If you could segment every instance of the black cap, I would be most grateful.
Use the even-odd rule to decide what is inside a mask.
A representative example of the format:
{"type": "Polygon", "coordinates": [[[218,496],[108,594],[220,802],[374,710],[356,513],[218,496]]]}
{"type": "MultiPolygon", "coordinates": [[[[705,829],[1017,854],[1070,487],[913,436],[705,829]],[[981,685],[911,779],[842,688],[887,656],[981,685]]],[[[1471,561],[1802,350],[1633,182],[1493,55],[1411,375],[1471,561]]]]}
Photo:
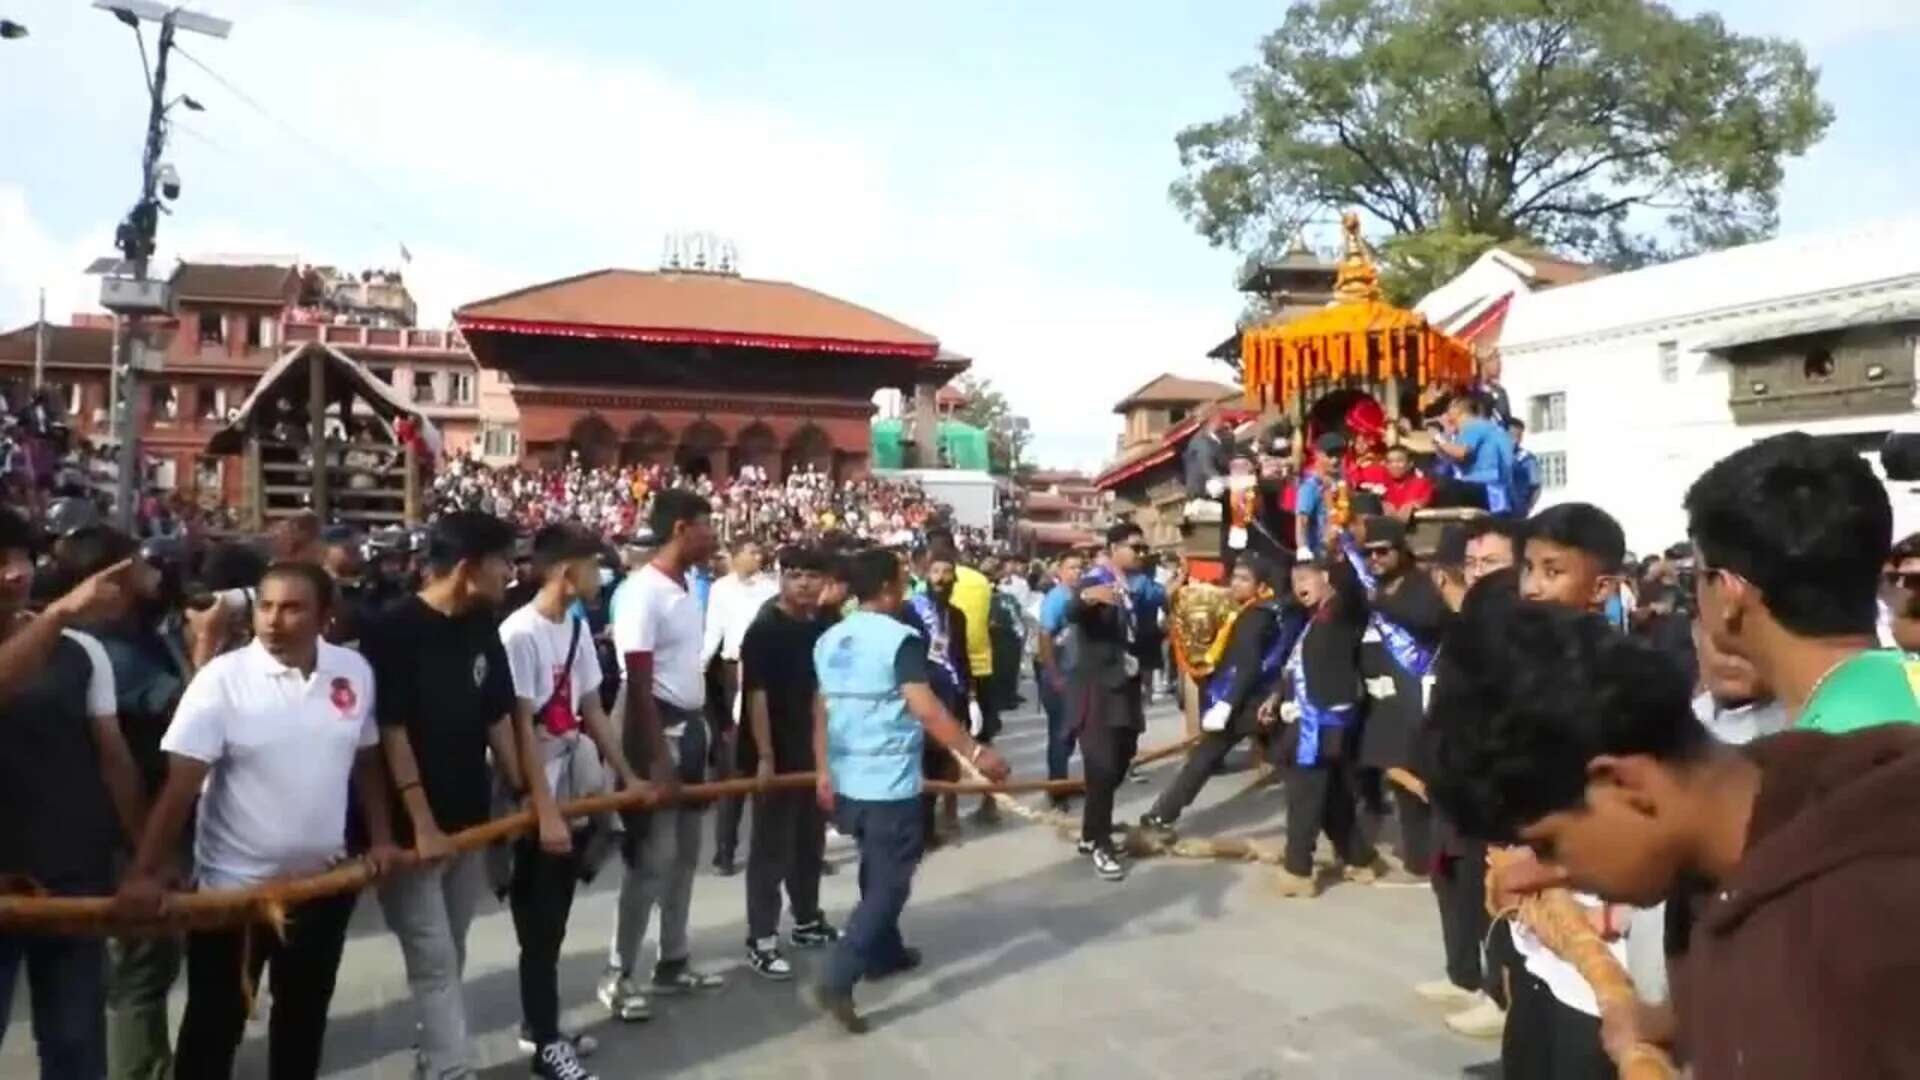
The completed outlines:
{"type": "Polygon", "coordinates": [[[1365,536],[1367,545],[1391,544],[1396,547],[1405,548],[1407,543],[1407,527],[1400,519],[1388,516],[1370,516],[1364,519],[1365,536]]]}
{"type": "Polygon", "coordinates": [[[1321,454],[1331,457],[1335,457],[1344,453],[1347,445],[1346,438],[1337,432],[1329,432],[1320,436],[1316,443],[1317,449],[1321,454]]]}

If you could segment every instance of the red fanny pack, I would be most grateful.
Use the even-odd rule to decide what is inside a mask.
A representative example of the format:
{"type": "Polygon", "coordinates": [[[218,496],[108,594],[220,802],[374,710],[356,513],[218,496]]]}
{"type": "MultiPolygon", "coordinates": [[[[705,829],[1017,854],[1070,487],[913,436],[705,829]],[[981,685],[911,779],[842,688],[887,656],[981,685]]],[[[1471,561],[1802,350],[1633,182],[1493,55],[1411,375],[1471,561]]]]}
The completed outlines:
{"type": "Polygon", "coordinates": [[[538,711],[537,718],[549,735],[556,737],[564,736],[579,729],[579,721],[575,711],[571,686],[573,666],[580,640],[582,626],[580,618],[573,618],[570,642],[564,663],[555,673],[552,691],[548,699],[538,711]]]}

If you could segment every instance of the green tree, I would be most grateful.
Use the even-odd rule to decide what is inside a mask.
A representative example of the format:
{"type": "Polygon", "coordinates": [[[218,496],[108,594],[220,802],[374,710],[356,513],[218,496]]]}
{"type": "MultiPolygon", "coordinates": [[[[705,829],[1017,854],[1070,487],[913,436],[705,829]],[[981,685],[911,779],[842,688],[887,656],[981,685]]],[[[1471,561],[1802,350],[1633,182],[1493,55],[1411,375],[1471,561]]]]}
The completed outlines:
{"type": "Polygon", "coordinates": [[[1309,218],[1354,207],[1393,233],[1382,246],[1392,291],[1415,295],[1496,243],[1519,239],[1621,268],[1764,237],[1775,229],[1782,162],[1818,141],[1833,117],[1816,92],[1817,74],[1795,42],[1733,34],[1714,14],[1685,18],[1647,0],[1300,0],[1262,44],[1260,61],[1233,76],[1243,104],[1237,113],[1181,131],[1176,140],[1184,175],[1171,186],[1173,199],[1208,241],[1257,258],[1279,253],[1309,218]]]}
{"type": "Polygon", "coordinates": [[[1013,413],[1004,395],[986,378],[964,375],[953,385],[966,399],[955,411],[956,418],[985,431],[989,441],[990,469],[996,474],[1011,474],[1024,467],[1024,454],[1032,436],[1026,421],[1013,413]]]}

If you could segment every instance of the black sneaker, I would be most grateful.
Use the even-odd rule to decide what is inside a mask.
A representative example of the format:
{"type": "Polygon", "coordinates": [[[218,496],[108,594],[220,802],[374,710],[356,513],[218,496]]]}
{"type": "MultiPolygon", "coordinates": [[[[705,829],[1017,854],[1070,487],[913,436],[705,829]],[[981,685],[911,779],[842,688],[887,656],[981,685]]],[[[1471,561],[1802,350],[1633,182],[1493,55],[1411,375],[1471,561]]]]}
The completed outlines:
{"type": "Polygon", "coordinates": [[[571,1043],[566,1041],[556,1041],[541,1048],[532,1061],[531,1075],[547,1080],[599,1080],[582,1066],[571,1043]]]}
{"type": "Polygon", "coordinates": [[[779,950],[777,937],[768,937],[747,943],[747,963],[756,974],[773,981],[786,981],[792,978],[793,970],[791,965],[779,950]]]}
{"type": "Polygon", "coordinates": [[[837,942],[841,936],[840,932],[822,917],[805,923],[797,924],[790,933],[788,939],[790,945],[797,949],[815,949],[829,946],[837,942]]]}
{"type": "Polygon", "coordinates": [[[851,993],[832,990],[818,984],[808,984],[802,991],[804,999],[812,1007],[835,1021],[849,1034],[863,1034],[869,1029],[866,1020],[857,1014],[851,993]]]}
{"type": "MultiPolygon", "coordinates": [[[[570,1044],[578,1057],[585,1058],[594,1054],[598,1047],[597,1039],[588,1034],[561,1032],[561,1040],[570,1044]]],[[[518,1044],[521,1052],[537,1056],[539,1046],[533,1039],[529,1028],[524,1023],[519,1027],[518,1044]]]]}
{"type": "Polygon", "coordinates": [[[674,963],[657,964],[650,983],[650,990],[657,996],[678,996],[707,991],[716,991],[725,986],[725,979],[720,975],[692,970],[685,959],[674,963]]]}
{"type": "Polygon", "coordinates": [[[735,858],[731,853],[715,855],[712,866],[715,874],[721,877],[731,877],[737,875],[739,871],[735,858]]]}
{"type": "Polygon", "coordinates": [[[1083,857],[1093,855],[1096,849],[1095,842],[1083,838],[1076,842],[1076,850],[1077,854],[1083,857]]]}
{"type": "Polygon", "coordinates": [[[1142,831],[1161,838],[1170,839],[1175,835],[1175,829],[1171,822],[1150,813],[1142,816],[1139,822],[1139,826],[1142,831]]]}
{"type": "Polygon", "coordinates": [[[866,973],[867,980],[881,980],[915,970],[923,964],[923,954],[919,949],[908,946],[903,948],[902,955],[896,963],[889,966],[869,969],[866,973]]]}
{"type": "Polygon", "coordinates": [[[1091,855],[1092,863],[1097,875],[1104,880],[1116,882],[1124,880],[1127,873],[1126,867],[1109,848],[1096,848],[1091,855]]]}

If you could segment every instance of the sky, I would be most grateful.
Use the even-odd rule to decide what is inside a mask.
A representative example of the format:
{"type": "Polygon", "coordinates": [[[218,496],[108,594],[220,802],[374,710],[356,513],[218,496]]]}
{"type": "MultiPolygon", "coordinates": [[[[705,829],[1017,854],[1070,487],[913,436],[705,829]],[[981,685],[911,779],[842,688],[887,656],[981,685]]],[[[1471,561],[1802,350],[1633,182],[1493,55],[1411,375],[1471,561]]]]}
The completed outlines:
{"type": "MultiPolygon", "coordinates": [[[[1168,200],[1178,129],[1232,111],[1231,71],[1249,62],[1283,6],[1234,0],[936,4],[807,0],[675,4],[603,0],[534,5],[502,0],[202,0],[188,6],[235,22],[228,40],[181,35],[182,48],[210,72],[176,56],[169,84],[207,107],[178,117],[169,151],[184,190],[160,229],[160,267],[183,255],[253,253],[344,267],[402,267],[428,326],[469,300],[601,267],[656,268],[667,234],[703,230],[733,241],[746,276],[793,281],[868,306],[935,335],[1001,388],[1035,431],[1032,456],[1045,466],[1096,468],[1115,448],[1113,402],[1161,372],[1227,377],[1204,353],[1228,334],[1243,302],[1232,286],[1237,257],[1208,247],[1168,200]]],[[[145,99],[132,31],[80,0],[0,0],[0,15],[28,25],[30,36],[0,46],[0,328],[30,322],[43,287],[51,320],[96,307],[97,284],[79,271],[111,248],[112,227],[136,196],[145,99]]],[[[1808,47],[1837,118],[1823,143],[1788,166],[1781,207],[1785,234],[1843,227],[1920,208],[1920,143],[1903,83],[1920,43],[1917,0],[1681,0],[1682,11],[1716,10],[1738,31],[1794,36],[1808,47]]]]}

